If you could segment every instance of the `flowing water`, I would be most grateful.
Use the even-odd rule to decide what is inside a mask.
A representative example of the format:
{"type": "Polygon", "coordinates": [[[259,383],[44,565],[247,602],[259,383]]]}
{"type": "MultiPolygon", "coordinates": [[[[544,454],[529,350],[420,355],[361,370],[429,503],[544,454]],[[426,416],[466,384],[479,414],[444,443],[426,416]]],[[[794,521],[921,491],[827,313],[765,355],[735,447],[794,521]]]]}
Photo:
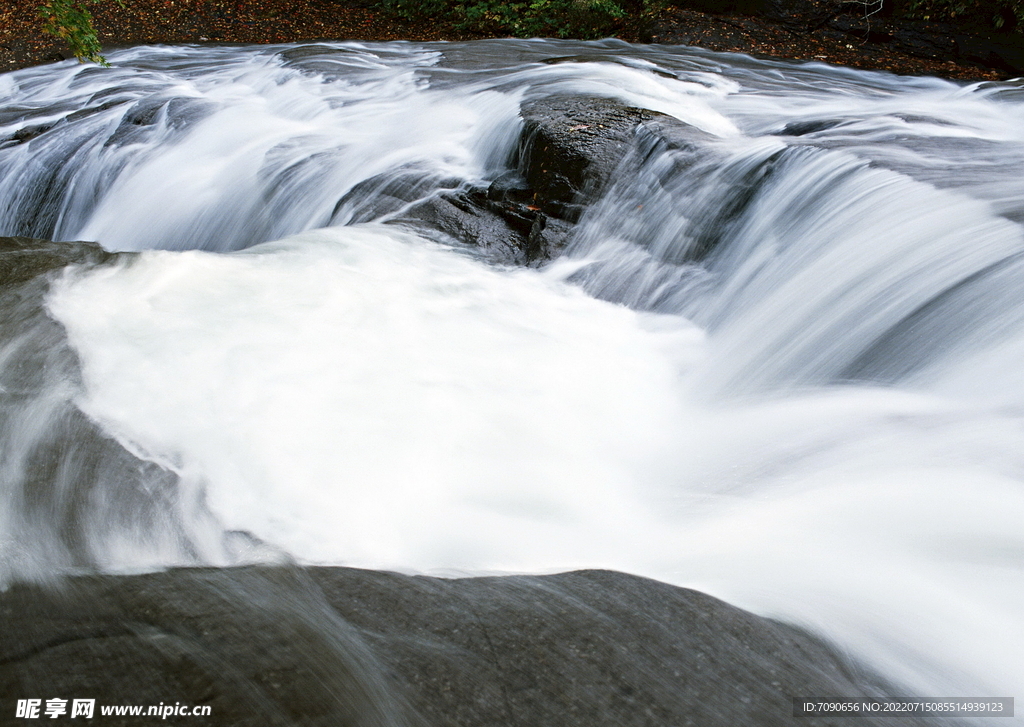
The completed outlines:
{"type": "MultiPolygon", "coordinates": [[[[236,48],[138,48],[112,53],[110,70],[67,63],[0,75],[0,234],[100,241],[107,249],[142,253],[112,266],[73,269],[52,283],[45,304],[70,344],[5,423],[0,578],[39,578],[77,566],[120,572],[195,562],[219,564],[280,559],[446,574],[553,571],[581,567],[615,568],[701,589],[749,609],[808,626],[905,685],[929,696],[1024,696],[1024,88],[1011,83],[970,85],[621,42],[486,41],[470,44],[333,44],[236,48]],[[521,102],[566,94],[605,96],[674,116],[712,135],[697,162],[638,137],[635,164],[583,218],[566,255],[540,268],[497,267],[457,240],[428,239],[393,221],[407,205],[443,190],[485,184],[507,171],[522,127],[521,102]],[[60,471],[61,506],[76,511],[77,537],[69,546],[32,534],[40,516],[21,495],[19,461],[70,410],[162,474],[142,475],[129,518],[106,480],[90,481],[89,506],[74,503],[75,468],[60,471]]],[[[3,343],[3,366],[15,366],[45,322],[3,343]]]]}

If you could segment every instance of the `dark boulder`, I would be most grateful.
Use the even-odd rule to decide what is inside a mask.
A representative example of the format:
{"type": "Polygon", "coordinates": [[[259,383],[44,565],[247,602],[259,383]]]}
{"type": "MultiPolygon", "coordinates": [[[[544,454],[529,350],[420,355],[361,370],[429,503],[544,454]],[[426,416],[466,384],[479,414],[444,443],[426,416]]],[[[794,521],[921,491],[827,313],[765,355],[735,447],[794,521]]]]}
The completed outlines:
{"type": "MultiPolygon", "coordinates": [[[[102,705],[208,704],[212,711],[202,724],[270,727],[274,725],[427,725],[464,726],[557,725],[561,727],[795,725],[818,727],[843,721],[793,716],[793,697],[883,697],[893,692],[881,679],[843,657],[823,642],[795,628],[745,612],[698,592],[616,572],[584,571],[555,575],[446,579],[343,568],[252,567],[233,569],[191,569],[146,575],[77,577],[49,587],[17,585],[0,595],[5,627],[0,643],[0,721],[12,725],[16,698],[92,698],[102,705]]],[[[139,718],[104,717],[104,725],[139,724],[139,718]]],[[[866,727],[886,722],[866,716],[856,721],[866,727]]],[[[196,724],[195,718],[171,718],[167,724],[196,724]]],[[[899,725],[921,725],[925,721],[907,716],[899,725]]]]}
{"type": "Polygon", "coordinates": [[[536,260],[527,241],[536,218],[536,210],[524,204],[506,200],[489,198],[486,189],[470,189],[457,192],[447,192],[431,197],[408,210],[399,220],[407,224],[411,223],[429,237],[433,231],[440,231],[445,237],[480,248],[491,261],[506,264],[524,265],[536,260]]]}
{"type": "Polygon", "coordinates": [[[508,264],[535,264],[557,257],[571,241],[573,228],[588,207],[602,198],[617,175],[630,174],[641,160],[635,153],[641,136],[648,154],[655,148],[668,148],[690,152],[679,157],[692,164],[714,137],[673,117],[654,111],[633,107],[612,99],[582,96],[544,98],[525,103],[520,110],[524,124],[512,169],[486,187],[442,192],[407,210],[394,221],[412,225],[424,233],[439,232],[446,238],[481,248],[490,260],[508,264]]]}
{"type": "Polygon", "coordinates": [[[628,152],[637,125],[663,114],[629,106],[613,100],[584,97],[558,97],[524,104],[521,111],[524,121],[520,152],[519,167],[535,196],[538,206],[551,215],[575,222],[584,207],[604,191],[619,165],[628,152]]]}

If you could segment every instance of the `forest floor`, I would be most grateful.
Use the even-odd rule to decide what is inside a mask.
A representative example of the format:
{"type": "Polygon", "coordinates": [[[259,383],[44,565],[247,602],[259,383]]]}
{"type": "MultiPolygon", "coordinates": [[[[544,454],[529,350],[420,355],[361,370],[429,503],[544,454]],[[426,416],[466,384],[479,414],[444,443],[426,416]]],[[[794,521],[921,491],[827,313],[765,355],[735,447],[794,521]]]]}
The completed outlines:
{"type": "MultiPolygon", "coordinates": [[[[1024,36],[1018,33],[1004,33],[981,38],[959,34],[959,29],[939,25],[818,13],[827,4],[819,0],[801,0],[802,13],[748,15],[734,12],[704,12],[686,7],[669,6],[656,15],[624,22],[616,30],[616,36],[626,41],[694,45],[714,50],[822,62],[910,75],[934,75],[970,81],[1001,80],[1022,75],[1016,52],[1024,59],[1024,36]]],[[[412,41],[468,40],[485,36],[460,31],[446,24],[398,20],[377,10],[366,0],[127,0],[123,9],[111,0],[92,7],[99,38],[106,49],[138,44],[275,43],[321,40],[412,41]]],[[[65,59],[72,55],[65,44],[44,34],[37,10],[41,0],[4,0],[5,6],[0,12],[0,72],[65,59]]]]}

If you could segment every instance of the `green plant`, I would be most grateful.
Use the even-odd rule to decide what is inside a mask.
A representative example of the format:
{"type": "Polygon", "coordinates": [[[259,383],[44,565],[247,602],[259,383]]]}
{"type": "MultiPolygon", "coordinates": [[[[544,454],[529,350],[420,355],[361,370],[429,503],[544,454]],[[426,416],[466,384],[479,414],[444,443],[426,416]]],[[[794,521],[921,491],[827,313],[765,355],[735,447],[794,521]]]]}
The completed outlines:
{"type": "Polygon", "coordinates": [[[520,2],[509,2],[501,0],[478,0],[474,2],[458,6],[461,17],[456,23],[457,27],[468,30],[485,31],[505,30],[516,36],[546,36],[591,38],[600,36],[609,31],[615,22],[624,16],[624,10],[613,0],[531,0],[520,2]]]}
{"type": "Polygon", "coordinates": [[[379,6],[404,18],[409,19],[427,18],[431,17],[439,19],[450,19],[453,3],[448,0],[380,0],[379,6]]]}
{"type": "MultiPolygon", "coordinates": [[[[44,21],[43,29],[47,33],[67,42],[72,52],[80,62],[91,61],[104,66],[110,66],[101,53],[101,47],[93,23],[92,16],[87,7],[88,4],[93,4],[101,0],[49,0],[39,7],[39,15],[44,21]]],[[[123,8],[123,0],[115,0],[123,8]]]]}
{"type": "Polygon", "coordinates": [[[519,37],[542,36],[593,38],[607,34],[626,13],[617,0],[382,0],[383,7],[405,18],[433,18],[449,22],[458,30],[491,34],[506,33],[519,37]]]}

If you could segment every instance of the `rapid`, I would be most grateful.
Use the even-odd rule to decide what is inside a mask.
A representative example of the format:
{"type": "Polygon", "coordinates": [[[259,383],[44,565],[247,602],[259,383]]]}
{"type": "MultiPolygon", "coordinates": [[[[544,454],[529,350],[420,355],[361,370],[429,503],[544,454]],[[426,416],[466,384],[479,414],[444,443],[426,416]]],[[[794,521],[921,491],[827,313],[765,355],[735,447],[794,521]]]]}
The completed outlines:
{"type": "MultiPolygon", "coordinates": [[[[45,308],[67,337],[65,361],[0,423],[0,582],[89,569],[130,572],[176,565],[295,561],[449,575],[613,568],[701,590],[761,614],[803,625],[925,697],[1024,695],[1024,88],[1017,84],[965,84],[615,41],[496,40],[462,44],[342,43],[248,47],[151,47],[115,51],[109,69],[63,63],[0,76],[0,235],[98,241],[108,250],[140,253],[109,266],[70,268],[51,282],[45,308]],[[533,268],[495,265],[471,246],[396,223],[405,208],[435,193],[487,183],[507,172],[522,128],[521,103],[564,95],[604,96],[675,117],[709,134],[708,153],[695,163],[637,138],[635,174],[623,175],[584,215],[564,256],[533,268]],[[24,455],[73,409],[138,458],[176,475],[155,485],[142,522],[99,484],[80,507],[80,537],[64,551],[26,524],[39,516],[22,496],[24,455]]],[[[0,368],[16,367],[27,346],[23,335],[0,347],[0,368]]],[[[60,470],[61,497],[74,499],[75,471],[60,470]]]]}

